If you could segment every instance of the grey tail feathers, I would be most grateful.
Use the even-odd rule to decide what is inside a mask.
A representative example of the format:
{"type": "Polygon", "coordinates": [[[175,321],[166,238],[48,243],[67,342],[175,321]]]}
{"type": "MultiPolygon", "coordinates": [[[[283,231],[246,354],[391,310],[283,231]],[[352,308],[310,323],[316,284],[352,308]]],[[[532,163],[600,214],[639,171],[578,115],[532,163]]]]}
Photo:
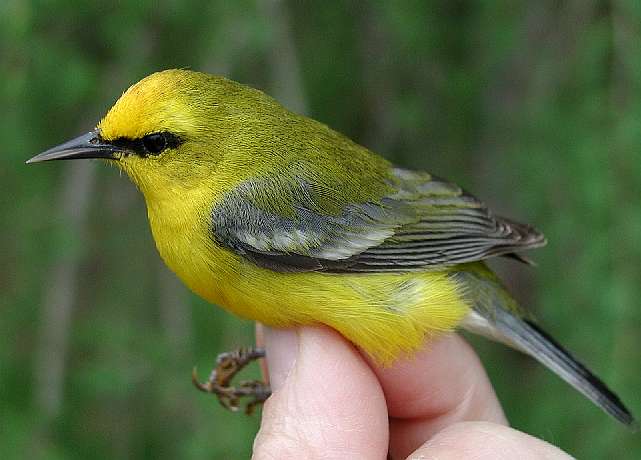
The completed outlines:
{"type": "MultiPolygon", "coordinates": [[[[638,423],[616,394],[609,389],[604,383],[582,364],[578,361],[554,339],[535,324],[527,319],[522,319],[500,306],[496,306],[489,315],[488,310],[481,307],[474,312],[487,321],[486,326],[493,330],[490,334],[484,333],[494,339],[498,339],[528,354],[550,369],[603,410],[617,420],[634,430],[639,428],[638,423]]],[[[481,332],[478,329],[472,332],[481,332]]]]}

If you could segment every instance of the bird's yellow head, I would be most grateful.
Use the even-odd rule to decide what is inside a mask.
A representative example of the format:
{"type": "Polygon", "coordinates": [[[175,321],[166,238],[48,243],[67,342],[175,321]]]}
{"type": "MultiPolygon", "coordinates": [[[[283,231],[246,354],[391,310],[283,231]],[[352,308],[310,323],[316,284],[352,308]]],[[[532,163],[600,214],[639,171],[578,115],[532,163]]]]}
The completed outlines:
{"type": "MultiPolygon", "coordinates": [[[[219,195],[244,181],[270,175],[284,182],[301,180],[317,183],[322,179],[324,192],[318,192],[326,208],[338,212],[334,204],[341,201],[364,202],[385,192],[379,181],[355,181],[353,171],[373,170],[384,179],[390,167],[386,161],[320,123],[289,111],[265,93],[221,77],[187,70],[167,70],[150,75],[127,89],[93,131],[31,158],[28,163],[50,160],[86,158],[101,158],[115,164],[125,172],[144,194],[149,208],[198,201],[211,205],[219,195]]],[[[284,195],[279,197],[283,213],[290,206],[284,195]]]]}
{"type": "Polygon", "coordinates": [[[203,183],[209,182],[216,173],[218,163],[226,157],[232,157],[236,165],[249,164],[258,160],[255,156],[252,161],[249,157],[258,150],[260,133],[265,131],[258,124],[294,116],[270,97],[259,91],[224,78],[194,71],[173,69],[152,74],[130,87],[108,112],[93,131],[32,158],[29,162],[59,159],[86,158],[102,158],[113,162],[126,172],[148,198],[154,191],[202,187],[203,183]]]}

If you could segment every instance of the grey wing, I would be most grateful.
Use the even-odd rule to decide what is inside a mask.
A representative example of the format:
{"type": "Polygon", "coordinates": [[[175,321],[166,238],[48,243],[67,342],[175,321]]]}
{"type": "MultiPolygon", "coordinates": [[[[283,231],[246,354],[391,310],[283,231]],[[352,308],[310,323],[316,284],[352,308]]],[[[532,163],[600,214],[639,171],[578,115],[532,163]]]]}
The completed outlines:
{"type": "Polygon", "coordinates": [[[545,245],[544,235],[529,226],[493,215],[481,202],[455,185],[421,172],[394,169],[388,185],[391,192],[377,201],[362,203],[343,203],[340,212],[325,212],[318,197],[320,186],[297,179],[287,182],[287,195],[295,201],[284,209],[272,207],[269,203],[282,201],[283,181],[265,179],[244,182],[228,195],[212,210],[212,233],[217,242],[263,267],[282,272],[307,271],[348,272],[398,272],[436,270],[452,265],[477,261],[500,255],[513,255],[517,251],[545,245]]]}

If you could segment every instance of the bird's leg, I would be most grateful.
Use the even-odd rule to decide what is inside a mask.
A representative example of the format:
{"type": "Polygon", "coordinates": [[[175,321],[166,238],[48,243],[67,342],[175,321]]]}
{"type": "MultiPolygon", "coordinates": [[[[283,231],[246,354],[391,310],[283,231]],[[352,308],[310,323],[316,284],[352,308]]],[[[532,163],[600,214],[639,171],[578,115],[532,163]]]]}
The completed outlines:
{"type": "Polygon", "coordinates": [[[261,404],[270,396],[271,392],[269,385],[259,381],[242,381],[236,386],[231,385],[232,379],[250,362],[265,357],[265,350],[261,348],[251,348],[242,348],[230,352],[222,353],[216,358],[216,366],[205,383],[199,382],[195,367],[192,373],[192,381],[198,390],[208,393],[215,394],[222,405],[226,408],[234,412],[239,410],[241,398],[248,397],[252,398],[245,407],[245,414],[251,414],[257,405],[261,404]]]}

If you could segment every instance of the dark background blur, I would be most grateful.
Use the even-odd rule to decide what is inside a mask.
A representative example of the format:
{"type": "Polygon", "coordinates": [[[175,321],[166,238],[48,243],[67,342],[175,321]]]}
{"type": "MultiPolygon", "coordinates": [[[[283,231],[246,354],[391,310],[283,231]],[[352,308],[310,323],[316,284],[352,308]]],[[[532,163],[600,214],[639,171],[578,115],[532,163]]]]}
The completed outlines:
{"type": "MultiPolygon", "coordinates": [[[[126,87],[153,71],[177,66],[217,73],[266,90],[290,108],[311,115],[401,165],[425,169],[460,183],[502,213],[537,225],[549,238],[549,246],[531,254],[540,266],[535,270],[506,260],[495,264],[522,303],[534,310],[544,326],[602,376],[641,416],[641,30],[641,3],[633,1],[513,2],[509,1],[303,2],[268,1],[123,1],[109,7],[81,1],[0,1],[0,6],[0,216],[0,457],[61,459],[154,458],[248,458],[260,416],[231,415],[191,386],[190,371],[195,363],[204,377],[218,352],[253,342],[253,325],[234,318],[190,294],[159,261],[149,232],[143,200],[124,176],[98,162],[53,163],[27,167],[23,161],[42,150],[91,129],[126,87]]],[[[641,459],[641,436],[629,433],[541,366],[501,346],[475,340],[512,424],[586,459],[641,459]]]]}

